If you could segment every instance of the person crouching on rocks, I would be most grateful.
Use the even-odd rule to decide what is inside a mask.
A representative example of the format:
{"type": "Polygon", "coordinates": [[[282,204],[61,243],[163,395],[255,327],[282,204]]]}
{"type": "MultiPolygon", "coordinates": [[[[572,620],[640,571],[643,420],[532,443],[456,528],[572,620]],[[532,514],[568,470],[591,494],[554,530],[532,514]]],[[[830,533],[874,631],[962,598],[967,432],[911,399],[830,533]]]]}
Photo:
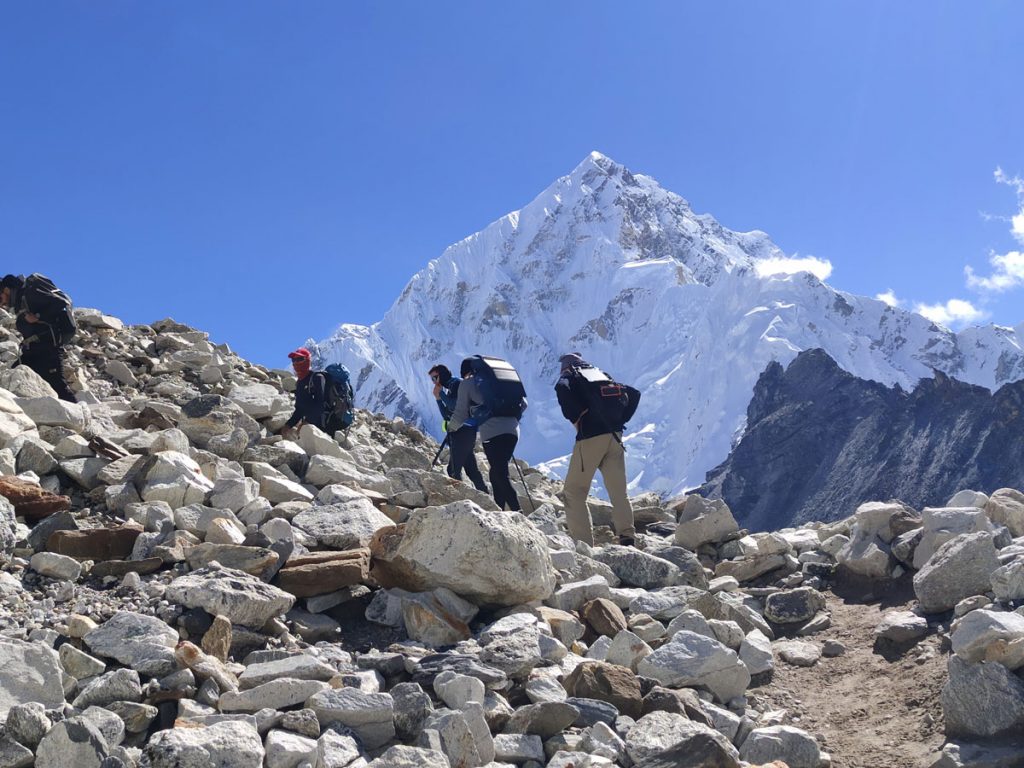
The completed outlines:
{"type": "Polygon", "coordinates": [[[321,429],[325,428],[324,418],[327,395],[326,388],[327,384],[325,374],[313,372],[311,368],[311,353],[305,348],[300,348],[288,354],[298,381],[295,390],[295,410],[279,433],[289,439],[294,437],[296,428],[300,422],[313,425],[321,429]]]}
{"type": "Polygon", "coordinates": [[[453,430],[449,426],[456,406],[461,379],[452,375],[450,369],[440,363],[430,369],[429,374],[433,384],[433,393],[442,416],[449,443],[449,460],[446,473],[454,479],[461,481],[463,471],[477,490],[488,494],[488,489],[476,461],[474,450],[477,432],[476,428],[465,425],[461,429],[453,430]]]}
{"type": "Polygon", "coordinates": [[[64,346],[69,343],[77,331],[71,301],[65,293],[57,288],[50,279],[38,274],[24,276],[8,274],[0,280],[0,306],[16,313],[16,328],[22,337],[19,362],[34,371],[50,385],[60,399],[71,402],[78,402],[66,379],[64,368],[65,356],[64,346]]]}

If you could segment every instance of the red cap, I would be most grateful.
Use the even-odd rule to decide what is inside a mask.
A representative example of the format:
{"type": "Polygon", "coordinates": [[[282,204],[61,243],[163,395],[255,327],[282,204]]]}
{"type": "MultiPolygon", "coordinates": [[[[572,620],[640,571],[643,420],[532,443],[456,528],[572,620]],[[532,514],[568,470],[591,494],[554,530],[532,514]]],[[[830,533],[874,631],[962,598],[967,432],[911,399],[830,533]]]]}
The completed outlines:
{"type": "Polygon", "coordinates": [[[305,348],[300,348],[290,353],[289,353],[288,357],[293,360],[299,359],[303,359],[308,361],[311,360],[311,355],[309,351],[305,348]]]}

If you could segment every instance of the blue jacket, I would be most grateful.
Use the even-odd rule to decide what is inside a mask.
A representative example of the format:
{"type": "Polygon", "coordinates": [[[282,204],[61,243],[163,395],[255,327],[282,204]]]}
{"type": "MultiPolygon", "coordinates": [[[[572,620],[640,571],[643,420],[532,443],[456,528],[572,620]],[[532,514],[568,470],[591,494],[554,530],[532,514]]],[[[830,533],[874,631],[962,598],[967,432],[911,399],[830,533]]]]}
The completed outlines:
{"type": "Polygon", "coordinates": [[[450,421],[457,402],[457,395],[461,379],[452,375],[448,380],[441,385],[441,389],[437,402],[442,417],[445,422],[450,421]]]}

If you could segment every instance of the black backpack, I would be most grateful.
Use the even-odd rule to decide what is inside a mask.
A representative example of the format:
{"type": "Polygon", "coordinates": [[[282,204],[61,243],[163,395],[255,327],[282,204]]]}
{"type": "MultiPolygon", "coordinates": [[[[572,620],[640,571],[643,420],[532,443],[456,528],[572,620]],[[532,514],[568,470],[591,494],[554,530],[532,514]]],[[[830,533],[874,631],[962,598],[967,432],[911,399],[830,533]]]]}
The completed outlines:
{"type": "Polygon", "coordinates": [[[69,343],[77,332],[77,325],[73,314],[72,303],[68,295],[56,287],[52,280],[38,273],[33,273],[26,278],[23,293],[24,303],[28,310],[37,315],[52,328],[55,344],[62,345],[69,343]]]}
{"type": "Polygon", "coordinates": [[[519,376],[514,367],[508,362],[498,358],[480,355],[471,357],[471,365],[484,403],[473,409],[472,417],[478,426],[491,417],[513,417],[520,420],[525,409],[526,392],[519,376]]]}
{"type": "Polygon", "coordinates": [[[641,393],[631,386],[618,383],[598,368],[589,365],[572,368],[572,374],[577,390],[582,397],[589,412],[596,422],[615,432],[621,432],[634,414],[639,404],[641,393]]]}

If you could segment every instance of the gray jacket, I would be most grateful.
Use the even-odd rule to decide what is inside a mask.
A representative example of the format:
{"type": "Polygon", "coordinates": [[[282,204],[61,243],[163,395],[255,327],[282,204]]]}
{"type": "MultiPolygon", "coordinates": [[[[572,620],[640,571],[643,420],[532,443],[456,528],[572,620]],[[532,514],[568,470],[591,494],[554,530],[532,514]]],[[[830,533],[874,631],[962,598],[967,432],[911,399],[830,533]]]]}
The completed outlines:
{"type": "MultiPolygon", "coordinates": [[[[460,384],[455,408],[452,416],[448,424],[448,431],[452,432],[460,428],[470,419],[472,408],[483,404],[483,399],[477,382],[474,376],[468,376],[460,384]]],[[[501,434],[515,434],[518,438],[519,432],[519,420],[513,417],[503,416],[495,416],[490,418],[477,428],[481,441],[485,442],[501,434]]],[[[526,406],[524,399],[524,411],[526,406]]]]}

